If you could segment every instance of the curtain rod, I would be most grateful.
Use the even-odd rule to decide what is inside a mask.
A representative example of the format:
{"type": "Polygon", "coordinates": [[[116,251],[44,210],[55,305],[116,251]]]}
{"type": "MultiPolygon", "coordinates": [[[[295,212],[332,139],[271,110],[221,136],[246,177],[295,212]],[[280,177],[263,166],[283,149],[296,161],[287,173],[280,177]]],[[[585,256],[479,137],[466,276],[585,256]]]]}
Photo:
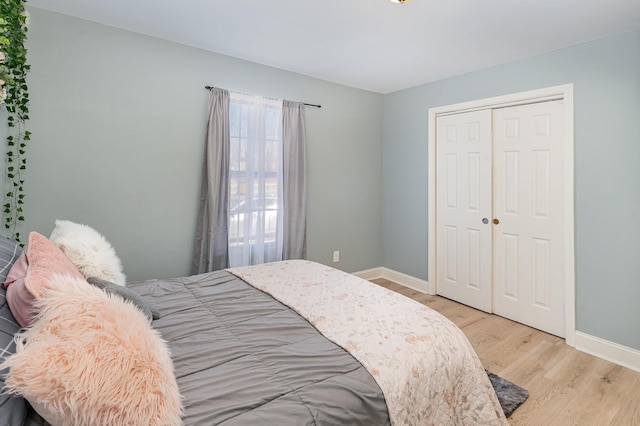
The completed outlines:
{"type": "MultiPolygon", "coordinates": [[[[303,103],[303,105],[317,108],[321,108],[322,106],[318,104],[315,104],[303,103]]],[[[205,86],[205,89],[210,91],[210,90],[214,88],[213,86],[207,86],[209,85],[205,86]]]]}

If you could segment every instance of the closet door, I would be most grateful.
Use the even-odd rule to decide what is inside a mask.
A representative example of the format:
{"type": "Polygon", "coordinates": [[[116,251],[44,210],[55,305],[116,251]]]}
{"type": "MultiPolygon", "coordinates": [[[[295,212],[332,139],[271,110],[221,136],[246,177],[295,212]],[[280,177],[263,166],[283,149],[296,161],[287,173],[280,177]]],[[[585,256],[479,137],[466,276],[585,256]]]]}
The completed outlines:
{"type": "Polygon", "coordinates": [[[476,111],[437,117],[436,150],[437,173],[436,221],[437,293],[443,296],[484,311],[492,312],[492,276],[491,173],[492,152],[491,119],[491,110],[476,111]]]}
{"type": "Polygon", "coordinates": [[[563,186],[563,154],[564,126],[563,101],[553,101],[499,109],[495,109],[493,114],[494,140],[494,182],[493,191],[494,203],[493,216],[499,223],[493,225],[494,235],[494,255],[493,267],[494,299],[493,310],[497,314],[559,336],[565,336],[564,302],[563,209],[564,201],[563,186]]]}

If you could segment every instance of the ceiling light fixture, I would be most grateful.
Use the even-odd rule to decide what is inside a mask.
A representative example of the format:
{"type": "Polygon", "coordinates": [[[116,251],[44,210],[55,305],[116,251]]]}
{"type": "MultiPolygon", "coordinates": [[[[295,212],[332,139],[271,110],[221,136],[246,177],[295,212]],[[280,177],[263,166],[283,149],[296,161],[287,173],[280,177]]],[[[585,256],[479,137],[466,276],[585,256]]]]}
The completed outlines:
{"type": "Polygon", "coordinates": [[[402,4],[408,1],[409,0],[390,0],[391,2],[396,3],[402,4]]]}

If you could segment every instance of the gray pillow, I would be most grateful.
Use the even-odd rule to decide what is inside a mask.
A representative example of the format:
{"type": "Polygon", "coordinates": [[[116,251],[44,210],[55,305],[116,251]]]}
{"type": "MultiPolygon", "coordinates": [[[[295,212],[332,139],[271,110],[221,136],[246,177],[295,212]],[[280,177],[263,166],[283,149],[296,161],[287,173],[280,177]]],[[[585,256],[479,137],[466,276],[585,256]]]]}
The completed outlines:
{"type": "Polygon", "coordinates": [[[22,248],[12,240],[8,239],[4,237],[0,237],[0,282],[4,282],[11,268],[22,252],[22,248]]]}
{"type": "Polygon", "coordinates": [[[138,294],[126,287],[112,283],[112,282],[95,277],[91,277],[86,280],[91,284],[111,294],[118,295],[124,299],[132,302],[150,319],[154,320],[159,318],[160,316],[159,312],[150,304],[146,301],[138,294]]]}
{"type": "MultiPolygon", "coordinates": [[[[6,394],[1,391],[4,387],[4,379],[9,370],[0,370],[0,425],[23,425],[26,417],[29,405],[25,399],[17,395],[6,394]]],[[[0,361],[3,361],[15,352],[15,343],[13,340],[14,336],[20,328],[10,310],[6,298],[6,290],[0,284],[0,361]]],[[[13,241],[0,236],[0,276],[1,282],[4,282],[11,267],[23,250],[13,241]]]]}

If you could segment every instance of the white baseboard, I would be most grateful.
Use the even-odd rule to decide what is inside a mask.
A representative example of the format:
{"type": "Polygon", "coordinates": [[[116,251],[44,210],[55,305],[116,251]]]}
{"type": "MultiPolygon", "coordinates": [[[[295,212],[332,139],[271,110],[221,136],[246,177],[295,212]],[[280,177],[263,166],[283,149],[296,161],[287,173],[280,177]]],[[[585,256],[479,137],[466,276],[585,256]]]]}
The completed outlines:
{"type": "Polygon", "coordinates": [[[640,351],[581,332],[575,331],[575,347],[579,350],[633,370],[640,372],[640,351]]]}
{"type": "MultiPolygon", "coordinates": [[[[574,338],[572,339],[576,349],[633,370],[640,372],[640,351],[575,330],[574,338]]],[[[357,272],[353,274],[364,279],[371,280],[381,278],[386,279],[424,293],[429,294],[429,286],[427,281],[383,267],[379,267],[357,272]]]]}
{"type": "Polygon", "coordinates": [[[369,280],[381,278],[386,279],[423,293],[429,294],[429,285],[427,281],[415,277],[383,267],[379,267],[353,273],[355,275],[361,278],[369,280]]]}
{"type": "Polygon", "coordinates": [[[383,278],[383,271],[381,271],[385,268],[379,267],[366,270],[365,270],[352,273],[354,275],[367,280],[371,280],[376,279],[383,278]]]}

